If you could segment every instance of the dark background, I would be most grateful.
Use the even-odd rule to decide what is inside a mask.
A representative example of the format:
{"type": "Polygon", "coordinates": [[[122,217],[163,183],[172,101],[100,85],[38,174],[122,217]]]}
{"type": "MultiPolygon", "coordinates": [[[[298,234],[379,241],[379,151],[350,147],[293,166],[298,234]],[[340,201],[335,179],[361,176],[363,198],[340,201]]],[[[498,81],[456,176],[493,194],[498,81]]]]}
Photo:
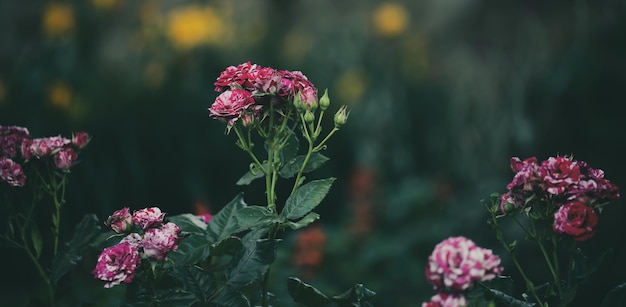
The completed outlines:
{"type": "MultiPolygon", "coordinates": [[[[435,244],[450,236],[464,235],[502,256],[506,274],[517,274],[485,223],[486,216],[480,202],[492,192],[504,192],[513,175],[509,168],[509,158],[536,156],[540,161],[558,154],[571,154],[606,172],[606,177],[620,187],[626,186],[626,165],[621,160],[625,148],[624,89],[626,82],[626,1],[521,1],[439,0],[382,2],[378,1],[167,1],[163,0],[19,1],[0,1],[0,124],[26,126],[34,136],[70,135],[74,131],[87,131],[94,138],[71,173],[68,200],[63,212],[65,237],[84,214],[95,213],[102,219],[125,205],[135,209],[157,205],[170,215],[193,212],[196,204],[207,204],[214,213],[243,189],[250,204],[263,202],[262,186],[239,187],[234,184],[247,169],[248,157],[234,145],[234,135],[224,135],[224,124],[208,118],[207,108],[214,100],[213,82],[225,67],[248,61],[273,68],[302,71],[320,89],[328,88],[334,108],[346,103],[352,111],[347,126],[330,141],[326,155],[332,158],[314,177],[339,177],[325,202],[318,208],[326,238],[322,262],[305,273],[292,262],[297,235],[287,232],[274,273],[273,291],[284,296],[286,276],[297,275],[330,294],[337,294],[359,281],[378,293],[376,306],[416,306],[434,294],[422,275],[425,262],[435,244]]],[[[576,306],[596,305],[611,288],[626,281],[622,238],[626,234],[624,202],[618,199],[603,212],[596,237],[580,245],[591,258],[612,247],[615,251],[576,298],[576,306]]],[[[0,259],[10,267],[1,279],[3,296],[17,305],[25,304],[35,273],[17,250],[3,250],[0,259]]],[[[104,291],[89,276],[96,253],[62,282],[76,298],[114,302],[121,290],[104,291]]],[[[546,271],[538,254],[528,253],[523,262],[538,275],[546,271]]]]}

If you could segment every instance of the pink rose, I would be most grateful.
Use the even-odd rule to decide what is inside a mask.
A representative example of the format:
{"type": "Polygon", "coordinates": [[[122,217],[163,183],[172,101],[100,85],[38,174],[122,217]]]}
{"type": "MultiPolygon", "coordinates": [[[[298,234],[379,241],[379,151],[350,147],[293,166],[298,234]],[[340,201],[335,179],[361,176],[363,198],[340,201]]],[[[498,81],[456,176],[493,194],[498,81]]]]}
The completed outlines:
{"type": "Polygon", "coordinates": [[[511,194],[507,193],[508,194],[501,194],[500,197],[500,212],[504,214],[508,212],[510,212],[521,205],[511,194]]]}
{"type": "Polygon", "coordinates": [[[0,181],[6,182],[9,186],[20,187],[25,186],[26,177],[20,164],[15,162],[8,158],[0,157],[0,181]]]}
{"type": "Polygon", "coordinates": [[[558,234],[565,234],[573,237],[577,241],[585,241],[594,235],[596,226],[598,222],[598,216],[592,207],[588,206],[584,203],[579,201],[574,201],[561,206],[554,216],[553,230],[558,234]]]}
{"type": "Polygon", "coordinates": [[[551,157],[547,160],[542,162],[542,163],[538,170],[539,177],[544,181],[546,191],[550,194],[557,195],[564,193],[571,186],[578,183],[580,179],[580,168],[576,161],[571,160],[571,158],[560,156],[555,157],[551,157]]]}
{"type": "Polygon", "coordinates": [[[166,223],[160,228],[150,228],[145,231],[142,243],[143,253],[146,257],[155,259],[160,261],[167,259],[167,256],[170,251],[176,251],[178,247],[178,243],[181,238],[180,235],[181,229],[173,223],[166,223]]]}
{"type": "Polygon", "coordinates": [[[448,293],[440,292],[433,296],[430,301],[422,304],[422,307],[461,307],[468,306],[466,299],[461,293],[448,293]]]}
{"type": "Polygon", "coordinates": [[[53,157],[55,165],[58,169],[67,170],[71,168],[75,164],[78,159],[78,155],[74,149],[70,147],[65,147],[56,152],[53,157]]]}
{"type": "Polygon", "coordinates": [[[426,278],[433,285],[436,290],[440,290],[448,288],[453,290],[462,291],[470,287],[476,281],[486,281],[494,278],[502,272],[503,268],[499,266],[500,262],[500,258],[492,254],[491,250],[479,247],[472,241],[464,237],[451,237],[438,244],[428,259],[428,264],[426,268],[426,278]]]}
{"type": "Polygon", "coordinates": [[[141,260],[138,250],[132,247],[130,243],[124,242],[104,249],[98,258],[97,264],[92,273],[95,278],[105,281],[104,287],[109,288],[122,283],[130,283],[133,279],[135,275],[135,271],[141,260]]]}
{"type": "Polygon", "coordinates": [[[0,157],[4,156],[10,158],[15,158],[20,151],[21,146],[24,139],[30,138],[29,130],[23,127],[13,126],[0,126],[0,157]]]}
{"type": "Polygon", "coordinates": [[[281,83],[281,77],[279,73],[275,69],[268,67],[265,67],[252,71],[248,74],[251,83],[253,87],[251,91],[256,94],[275,94],[279,91],[281,83]]]}
{"type": "Polygon", "coordinates": [[[28,160],[32,156],[40,158],[54,154],[66,146],[71,144],[71,140],[64,138],[60,136],[55,137],[41,138],[33,139],[27,142],[27,146],[22,146],[22,150],[24,157],[28,160]]]}
{"type": "Polygon", "coordinates": [[[105,224],[111,228],[114,232],[118,233],[122,233],[126,232],[131,229],[133,222],[132,216],[128,207],[126,207],[116,211],[110,216],[108,218],[105,224]]]}
{"type": "Polygon", "coordinates": [[[239,89],[235,89],[226,91],[218,96],[213,104],[209,109],[210,117],[219,119],[228,123],[228,127],[231,128],[235,123],[249,107],[255,103],[251,92],[239,89]]]}
{"type": "Polygon", "coordinates": [[[159,226],[162,222],[164,218],[165,214],[161,212],[160,208],[156,207],[152,207],[150,208],[146,208],[139,210],[135,211],[132,216],[132,221],[140,228],[145,230],[150,227],[154,227],[159,226]]]}
{"type": "Polygon", "coordinates": [[[119,242],[122,243],[127,243],[131,245],[134,248],[138,250],[142,247],[143,237],[137,233],[130,233],[119,242]]]}
{"type": "Polygon", "coordinates": [[[73,145],[77,147],[78,149],[82,149],[89,143],[90,139],[88,133],[84,132],[78,132],[73,135],[72,140],[71,140],[73,145]]]}
{"type": "Polygon", "coordinates": [[[507,189],[514,192],[516,194],[527,194],[531,193],[539,188],[539,178],[537,172],[538,167],[537,160],[535,157],[528,158],[522,161],[517,157],[512,157],[510,161],[511,169],[516,173],[511,183],[507,184],[507,189]]]}
{"type": "Polygon", "coordinates": [[[318,105],[318,103],[317,92],[315,88],[311,87],[306,87],[299,92],[299,97],[302,104],[307,110],[313,110],[317,109],[318,105]]]}
{"type": "Polygon", "coordinates": [[[214,91],[221,92],[234,89],[242,89],[253,90],[255,86],[254,87],[253,81],[254,77],[259,69],[258,65],[246,62],[236,66],[230,66],[220,73],[220,75],[214,84],[216,86],[214,91]]]}

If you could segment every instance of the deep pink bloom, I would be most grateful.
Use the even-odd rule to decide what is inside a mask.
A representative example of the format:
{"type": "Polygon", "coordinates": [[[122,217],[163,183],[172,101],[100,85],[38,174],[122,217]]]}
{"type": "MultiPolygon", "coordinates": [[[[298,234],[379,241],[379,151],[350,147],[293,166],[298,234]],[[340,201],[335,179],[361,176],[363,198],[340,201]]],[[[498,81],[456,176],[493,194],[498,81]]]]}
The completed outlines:
{"type": "Polygon", "coordinates": [[[555,157],[551,157],[547,160],[542,162],[538,170],[539,175],[545,185],[545,190],[552,195],[559,195],[563,193],[571,187],[579,182],[580,178],[580,169],[578,163],[570,158],[568,157],[559,156],[555,157]]]}
{"type": "Polygon", "coordinates": [[[75,150],[71,147],[65,147],[56,152],[53,157],[55,165],[58,169],[65,170],[69,169],[76,163],[78,159],[78,155],[75,150]]]}
{"type": "Polygon", "coordinates": [[[122,283],[130,283],[133,279],[135,275],[135,271],[141,260],[138,250],[132,247],[130,243],[124,242],[104,249],[98,258],[97,264],[92,273],[95,278],[105,281],[104,287],[109,288],[122,283]]]}
{"type": "Polygon", "coordinates": [[[440,292],[433,296],[429,302],[424,302],[421,307],[461,307],[468,306],[467,301],[463,294],[459,293],[450,293],[440,292]]]}
{"type": "Polygon", "coordinates": [[[47,156],[53,155],[63,148],[72,143],[70,139],[64,138],[60,136],[55,136],[57,137],[39,138],[33,139],[28,141],[24,141],[22,145],[22,152],[26,160],[29,160],[33,156],[40,158],[47,156]]]}
{"type": "Polygon", "coordinates": [[[199,218],[206,223],[209,223],[210,219],[211,221],[212,216],[213,215],[209,213],[205,213],[197,216],[199,217],[199,218]]]}
{"type": "Polygon", "coordinates": [[[539,177],[537,172],[538,168],[537,159],[534,157],[528,158],[522,161],[517,157],[512,157],[510,161],[511,169],[516,173],[511,183],[507,184],[507,189],[516,194],[530,194],[539,189],[539,177]]]}
{"type": "Polygon", "coordinates": [[[90,139],[90,137],[88,133],[84,132],[76,132],[73,136],[71,141],[73,145],[77,147],[78,149],[82,149],[89,143],[90,139]]]}
{"type": "Polygon", "coordinates": [[[246,89],[252,91],[255,87],[253,80],[257,78],[257,73],[260,68],[256,64],[252,64],[248,61],[237,66],[230,66],[221,72],[215,83],[215,91],[220,92],[236,89],[246,89]]]}
{"type": "Polygon", "coordinates": [[[250,90],[255,94],[275,94],[279,91],[281,84],[282,78],[278,71],[272,68],[268,67],[264,67],[256,70],[251,70],[248,75],[251,86],[250,90]]]}
{"type": "Polygon", "coordinates": [[[21,149],[21,145],[24,139],[30,138],[30,134],[27,128],[16,126],[0,126],[0,157],[16,158],[21,149]]]}
{"type": "Polygon", "coordinates": [[[160,208],[156,207],[149,207],[151,208],[146,208],[135,211],[132,216],[132,220],[135,225],[144,230],[151,227],[157,227],[162,223],[166,213],[161,212],[160,208]]]}
{"type": "Polygon", "coordinates": [[[251,92],[245,90],[235,89],[226,91],[218,96],[213,104],[209,109],[210,117],[219,119],[228,123],[228,127],[231,128],[235,123],[249,107],[255,103],[251,92]]]}
{"type": "Polygon", "coordinates": [[[297,94],[304,91],[308,88],[312,88],[316,92],[315,86],[310,82],[306,76],[299,71],[291,71],[283,70],[279,72],[282,78],[281,87],[278,93],[281,96],[286,96],[292,98],[297,94]]]}
{"type": "Polygon", "coordinates": [[[11,186],[21,187],[25,185],[26,177],[24,173],[20,164],[15,162],[11,159],[3,157],[0,157],[0,180],[5,182],[11,186]]]}
{"type": "Polygon", "coordinates": [[[142,243],[143,253],[146,257],[155,259],[160,261],[166,259],[169,252],[178,250],[178,244],[181,238],[180,234],[181,230],[175,223],[166,223],[160,228],[150,228],[145,231],[142,243]]]}
{"type": "Polygon", "coordinates": [[[105,224],[111,228],[114,232],[119,233],[123,233],[129,231],[133,225],[133,221],[132,216],[128,207],[125,207],[116,211],[110,216],[108,218],[105,224]]]}
{"type": "Polygon", "coordinates": [[[502,272],[503,268],[499,266],[500,262],[500,258],[493,254],[491,250],[479,247],[472,241],[464,237],[450,237],[437,245],[428,259],[428,264],[426,268],[426,278],[434,286],[435,290],[452,289],[456,291],[462,291],[470,287],[476,281],[486,281],[494,278],[502,272]]]}
{"type": "Polygon", "coordinates": [[[584,203],[579,201],[573,201],[560,207],[554,216],[553,230],[558,234],[565,234],[573,237],[577,241],[585,241],[594,235],[596,226],[598,222],[598,216],[592,207],[588,206],[584,203]]]}
{"type": "Polygon", "coordinates": [[[618,187],[605,178],[603,170],[591,168],[585,161],[578,162],[580,169],[580,173],[581,177],[579,182],[566,192],[570,195],[568,199],[572,200],[576,199],[589,201],[591,203],[599,203],[619,198],[620,195],[618,187]]]}

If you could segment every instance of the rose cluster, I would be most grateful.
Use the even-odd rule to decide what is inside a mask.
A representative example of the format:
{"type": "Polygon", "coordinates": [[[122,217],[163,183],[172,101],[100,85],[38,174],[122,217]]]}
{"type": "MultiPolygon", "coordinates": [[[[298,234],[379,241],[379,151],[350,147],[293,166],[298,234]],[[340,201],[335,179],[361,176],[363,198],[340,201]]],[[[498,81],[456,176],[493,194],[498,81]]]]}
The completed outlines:
{"type": "Polygon", "coordinates": [[[593,235],[598,221],[597,207],[620,196],[618,187],[605,178],[603,170],[591,168],[585,161],[578,161],[566,156],[557,156],[538,163],[535,157],[522,160],[516,157],[511,158],[511,168],[515,173],[513,180],[507,185],[508,193],[500,195],[500,212],[507,213],[522,208],[529,210],[539,205],[548,206],[548,211],[553,212],[553,229],[558,234],[565,234],[572,237],[578,241],[585,241],[593,235]]]}
{"type": "Polygon", "coordinates": [[[103,250],[98,259],[96,266],[92,272],[95,278],[106,281],[104,287],[109,288],[122,283],[130,283],[133,279],[142,259],[152,259],[158,261],[165,261],[169,252],[177,250],[181,235],[181,228],[172,222],[163,223],[165,215],[158,207],[144,208],[131,214],[129,208],[125,207],[114,212],[105,223],[117,234],[127,234],[119,243],[103,250]]]}
{"type": "Polygon", "coordinates": [[[84,132],[75,133],[71,139],[69,139],[59,136],[43,138],[32,138],[27,128],[15,126],[0,126],[0,181],[5,182],[11,186],[24,186],[27,178],[24,173],[22,165],[16,161],[22,158],[25,163],[34,158],[39,159],[51,158],[55,168],[63,171],[67,171],[78,162],[78,151],[84,148],[88,143],[90,138],[88,134],[84,132]]]}
{"type": "Polygon", "coordinates": [[[215,83],[215,91],[221,93],[209,109],[209,116],[227,122],[228,129],[232,128],[237,121],[241,120],[244,126],[248,127],[254,123],[263,120],[270,104],[275,108],[282,109],[291,107],[290,101],[297,101],[300,106],[310,110],[318,107],[317,90],[304,74],[298,71],[277,70],[273,68],[260,66],[247,62],[236,66],[229,66],[222,72],[215,83]]]}
{"type": "Polygon", "coordinates": [[[422,305],[423,307],[444,306],[465,306],[466,302],[462,292],[471,287],[475,282],[490,280],[500,275],[503,269],[500,265],[500,258],[493,254],[491,250],[479,247],[473,241],[461,236],[459,237],[451,237],[439,243],[429,257],[426,269],[426,279],[432,284],[434,289],[438,294],[432,297],[431,301],[422,305]]]}

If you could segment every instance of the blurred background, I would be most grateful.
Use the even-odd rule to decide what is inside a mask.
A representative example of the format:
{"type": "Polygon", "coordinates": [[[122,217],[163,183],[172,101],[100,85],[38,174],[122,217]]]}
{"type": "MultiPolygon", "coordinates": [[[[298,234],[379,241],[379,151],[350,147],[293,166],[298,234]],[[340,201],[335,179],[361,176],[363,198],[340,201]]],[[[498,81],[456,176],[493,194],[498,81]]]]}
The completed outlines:
{"type": "MultiPolygon", "coordinates": [[[[317,210],[322,220],[310,228],[285,234],[273,275],[272,290],[286,301],[286,276],[297,276],[328,294],[336,295],[358,282],[377,292],[376,306],[417,306],[435,294],[424,278],[424,265],[435,244],[450,236],[463,235],[503,256],[506,274],[517,276],[512,265],[486,224],[487,216],[480,202],[494,192],[504,193],[513,175],[509,167],[510,156],[544,158],[566,153],[605,171],[607,179],[626,188],[626,164],[621,161],[626,143],[624,112],[626,76],[626,1],[491,1],[487,0],[357,1],[218,0],[214,1],[152,0],[5,1],[0,1],[0,124],[25,126],[37,138],[86,130],[93,138],[72,173],[63,217],[66,236],[85,213],[96,213],[101,220],[125,205],[134,209],[157,205],[170,215],[208,210],[215,213],[243,189],[249,203],[262,202],[262,184],[240,187],[234,184],[247,169],[248,157],[234,145],[234,135],[225,135],[224,123],[209,119],[207,109],[216,97],[213,83],[224,68],[248,61],[273,68],[302,71],[319,89],[328,88],[334,109],[346,103],[352,111],[347,125],[330,141],[326,154],[332,159],[313,177],[339,177],[328,197],[317,210]]],[[[626,232],[624,201],[618,200],[604,210],[596,237],[581,246],[592,257],[611,247],[615,251],[576,298],[576,306],[594,306],[610,289],[626,280],[624,236],[626,232]]],[[[34,271],[20,254],[8,249],[0,257],[14,268],[2,277],[2,296],[12,305],[27,304],[34,271]]],[[[63,283],[76,301],[104,305],[122,290],[105,290],[89,276],[97,255],[93,253],[63,283]]],[[[546,271],[538,255],[528,254],[522,260],[540,275],[546,271]]]]}

